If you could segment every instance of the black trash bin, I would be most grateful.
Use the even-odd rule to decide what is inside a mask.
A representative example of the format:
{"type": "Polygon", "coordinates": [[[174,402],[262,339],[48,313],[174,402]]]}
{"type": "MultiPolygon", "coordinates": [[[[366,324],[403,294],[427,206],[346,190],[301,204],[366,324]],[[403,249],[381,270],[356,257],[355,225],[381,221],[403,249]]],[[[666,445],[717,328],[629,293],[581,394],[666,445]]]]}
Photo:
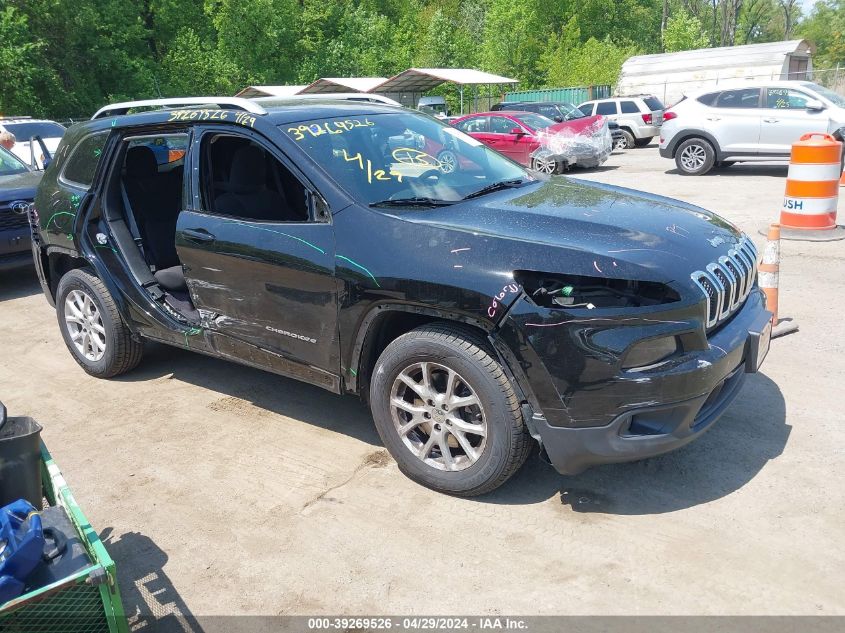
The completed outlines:
{"type": "Polygon", "coordinates": [[[7,417],[5,407],[0,402],[0,508],[18,499],[25,499],[38,509],[42,508],[42,497],[40,459],[40,434],[42,427],[30,417],[7,417]]]}

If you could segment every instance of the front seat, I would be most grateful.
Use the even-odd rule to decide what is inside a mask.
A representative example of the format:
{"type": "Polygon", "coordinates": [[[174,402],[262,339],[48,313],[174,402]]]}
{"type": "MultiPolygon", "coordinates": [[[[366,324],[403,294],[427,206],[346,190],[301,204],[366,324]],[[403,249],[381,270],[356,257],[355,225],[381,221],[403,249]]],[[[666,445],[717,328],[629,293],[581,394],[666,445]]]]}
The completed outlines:
{"type": "Polygon", "coordinates": [[[284,221],[289,215],[287,202],[282,194],[269,190],[266,186],[267,169],[265,152],[256,145],[250,144],[238,149],[234,154],[226,192],[215,199],[215,212],[247,219],[284,221]]]}

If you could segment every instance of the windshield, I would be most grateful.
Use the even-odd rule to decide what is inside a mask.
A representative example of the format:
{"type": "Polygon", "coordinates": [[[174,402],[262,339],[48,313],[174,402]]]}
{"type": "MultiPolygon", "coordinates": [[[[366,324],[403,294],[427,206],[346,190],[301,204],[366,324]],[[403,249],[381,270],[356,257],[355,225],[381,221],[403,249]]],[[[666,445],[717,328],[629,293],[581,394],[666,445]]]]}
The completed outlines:
{"type": "Polygon", "coordinates": [[[831,102],[836,106],[845,108],[845,97],[844,97],[829,89],[820,85],[812,83],[807,83],[806,86],[831,102]]]}
{"type": "Polygon", "coordinates": [[[358,202],[368,205],[388,200],[424,199],[453,202],[492,184],[531,178],[524,169],[459,130],[422,115],[404,111],[395,113],[360,116],[348,118],[340,117],[314,119],[280,127],[305,153],[358,202]]]}
{"type": "Polygon", "coordinates": [[[559,103],[559,108],[563,115],[566,120],[572,120],[580,118],[587,116],[583,111],[571,104],[563,102],[564,103],[559,103]]]}
{"type": "Polygon", "coordinates": [[[9,123],[3,123],[3,126],[10,132],[15,135],[17,142],[28,142],[32,136],[40,136],[42,139],[62,137],[66,129],[59,124],[54,122],[25,122],[13,123],[9,123]]]}
{"type": "Polygon", "coordinates": [[[29,168],[13,154],[2,147],[0,147],[0,176],[5,176],[22,173],[29,171],[29,168]]]}
{"type": "Polygon", "coordinates": [[[545,116],[531,113],[521,113],[512,115],[514,119],[516,119],[534,131],[547,128],[555,124],[553,120],[545,116]]]}

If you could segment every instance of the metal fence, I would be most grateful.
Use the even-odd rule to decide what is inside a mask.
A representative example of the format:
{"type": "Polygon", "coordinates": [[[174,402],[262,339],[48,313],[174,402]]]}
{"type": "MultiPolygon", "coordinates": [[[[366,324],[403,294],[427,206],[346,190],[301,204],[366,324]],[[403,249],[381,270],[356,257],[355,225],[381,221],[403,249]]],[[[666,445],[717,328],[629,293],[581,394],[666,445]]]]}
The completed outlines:
{"type": "Polygon", "coordinates": [[[612,87],[608,85],[596,85],[598,86],[553,88],[510,92],[506,94],[504,100],[508,102],[523,101],[535,101],[568,102],[576,105],[592,99],[596,99],[608,97],[612,94],[612,87]]]}

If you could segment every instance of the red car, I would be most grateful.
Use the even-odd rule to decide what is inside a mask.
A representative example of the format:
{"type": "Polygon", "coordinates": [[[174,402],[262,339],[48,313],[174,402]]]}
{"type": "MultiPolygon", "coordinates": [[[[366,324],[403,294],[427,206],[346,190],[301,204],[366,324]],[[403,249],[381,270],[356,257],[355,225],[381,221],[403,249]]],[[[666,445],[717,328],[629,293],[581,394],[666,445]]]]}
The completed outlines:
{"type": "Polygon", "coordinates": [[[572,166],[595,167],[605,162],[612,148],[611,137],[606,119],[601,116],[589,116],[559,123],[539,114],[527,112],[508,112],[499,111],[473,114],[457,118],[450,124],[519,163],[548,174],[559,173],[572,166]]]}

